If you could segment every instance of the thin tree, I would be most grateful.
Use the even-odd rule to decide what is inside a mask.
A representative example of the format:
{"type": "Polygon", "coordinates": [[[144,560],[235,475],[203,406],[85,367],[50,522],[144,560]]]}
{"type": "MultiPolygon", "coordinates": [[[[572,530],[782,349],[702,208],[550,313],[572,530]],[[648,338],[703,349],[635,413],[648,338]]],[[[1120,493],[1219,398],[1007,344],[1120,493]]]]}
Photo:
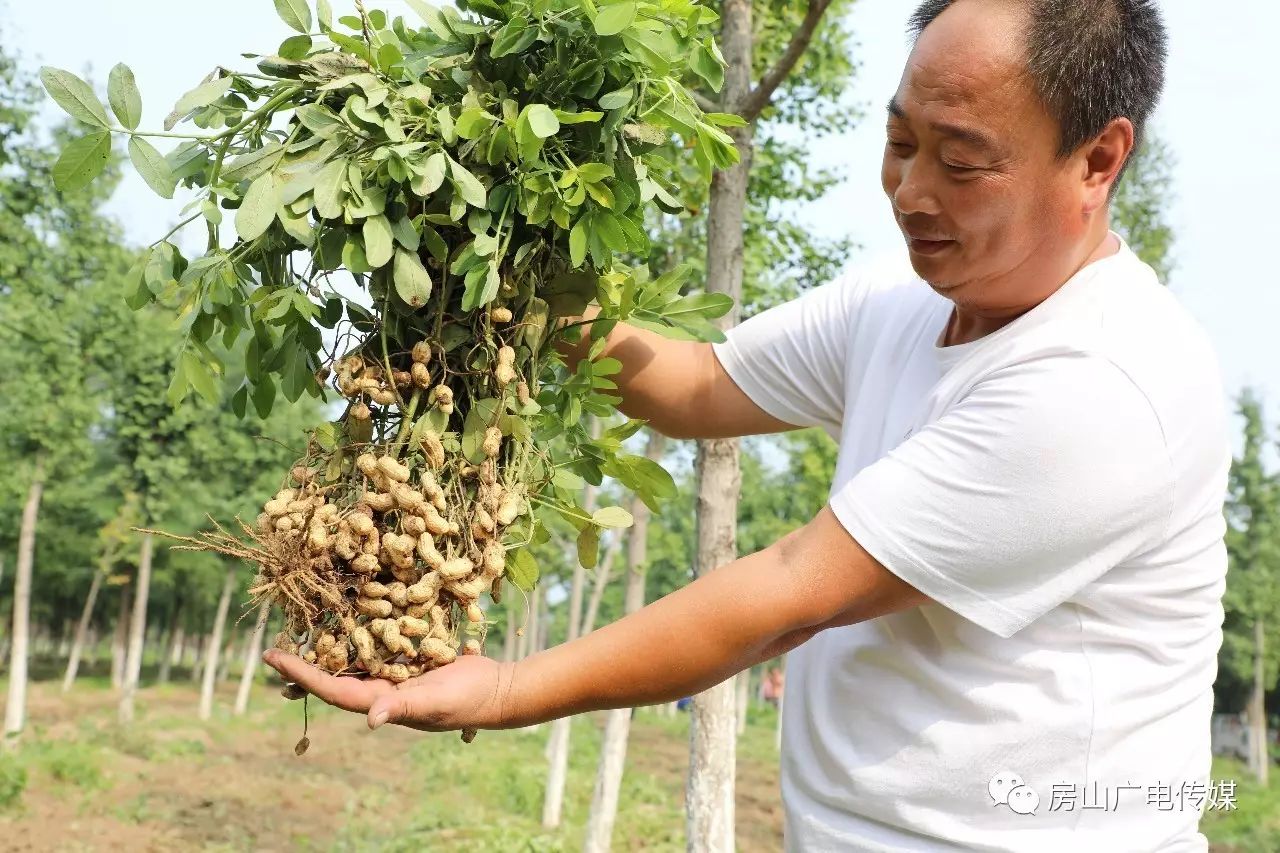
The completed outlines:
{"type": "Polygon", "coordinates": [[[153,554],[153,536],[149,533],[143,533],[129,632],[128,644],[122,692],[118,709],[118,718],[121,723],[129,723],[133,721],[135,709],[134,704],[135,696],[140,680],[153,554]]]}
{"type": "MultiPolygon", "coordinates": [[[[613,709],[607,715],[584,847],[586,853],[603,853],[610,849],[624,769],[632,709],[613,709]]],[[[628,535],[627,574],[624,609],[628,615],[644,607],[648,528],[651,515],[648,507],[637,497],[633,497],[629,508],[634,520],[628,535]]],[[[660,460],[665,444],[664,436],[650,431],[646,456],[653,461],[660,460]]]]}
{"type": "Polygon", "coordinates": [[[4,733],[6,743],[13,744],[25,725],[28,658],[30,600],[36,527],[45,481],[45,462],[42,454],[35,459],[22,516],[14,586],[10,657],[4,733]]]}
{"type": "Polygon", "coordinates": [[[65,671],[61,689],[64,693],[70,690],[76,678],[83,650],[87,637],[93,612],[106,572],[105,566],[100,565],[93,575],[88,593],[79,620],[65,671]]]}
{"type": "MultiPolygon", "coordinates": [[[[706,291],[727,294],[739,303],[742,295],[744,252],[744,226],[749,178],[752,164],[754,125],[781,83],[789,76],[808,47],[832,0],[812,0],[781,56],[757,84],[753,80],[754,39],[751,0],[725,0],[721,4],[721,48],[727,65],[723,87],[716,109],[742,116],[745,125],[729,129],[739,153],[739,163],[714,175],[711,185],[707,234],[706,291]]],[[[690,725],[690,756],[686,801],[686,845],[690,851],[730,851],[734,849],[735,726],[733,685],[731,679],[694,697],[690,725]]],[[[733,439],[699,440],[695,469],[698,483],[696,576],[702,575],[737,558],[736,527],[740,475],[738,442],[733,439]]],[[[737,322],[737,307],[719,321],[724,329],[737,322]]]]}
{"type": "MultiPolygon", "coordinates": [[[[548,757],[549,763],[541,825],[545,828],[557,828],[561,823],[569,754],[572,716],[563,716],[552,722],[548,746],[548,757]]],[[[586,580],[585,569],[580,560],[575,559],[568,604],[568,620],[566,642],[571,642],[580,635],[583,599],[586,580]]],[[[585,486],[582,509],[585,515],[590,516],[596,511],[598,502],[598,487],[589,483],[585,486]]],[[[599,438],[600,421],[592,416],[589,429],[593,438],[599,438]]]]}
{"type": "Polygon", "coordinates": [[[269,602],[264,602],[259,608],[256,622],[246,642],[243,668],[233,712],[235,716],[241,716],[246,713],[253,683],[261,651],[262,641],[270,611],[269,602]]]}
{"type": "Polygon", "coordinates": [[[218,602],[213,626],[205,647],[201,692],[199,704],[199,719],[204,720],[211,719],[216,679],[217,679],[224,628],[236,579],[236,571],[234,566],[228,566],[225,573],[224,581],[218,602]]]}

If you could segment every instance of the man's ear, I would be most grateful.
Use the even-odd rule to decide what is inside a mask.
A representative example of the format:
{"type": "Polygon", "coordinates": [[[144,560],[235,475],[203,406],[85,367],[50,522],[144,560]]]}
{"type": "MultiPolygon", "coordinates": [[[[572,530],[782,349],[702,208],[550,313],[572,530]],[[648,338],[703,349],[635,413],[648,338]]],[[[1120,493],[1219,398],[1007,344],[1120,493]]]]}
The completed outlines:
{"type": "Polygon", "coordinates": [[[1083,213],[1089,215],[1107,205],[1111,189],[1119,173],[1133,152],[1135,140],[1134,127],[1127,117],[1118,117],[1109,122],[1100,134],[1084,146],[1083,197],[1083,213]]]}

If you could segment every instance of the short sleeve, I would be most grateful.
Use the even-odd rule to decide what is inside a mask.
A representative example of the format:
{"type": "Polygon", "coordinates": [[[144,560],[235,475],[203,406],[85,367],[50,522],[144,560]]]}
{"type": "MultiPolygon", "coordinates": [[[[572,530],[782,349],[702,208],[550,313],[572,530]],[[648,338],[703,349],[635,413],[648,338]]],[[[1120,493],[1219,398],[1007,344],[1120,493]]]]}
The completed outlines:
{"type": "Polygon", "coordinates": [[[727,332],[727,341],[713,345],[716,356],[732,380],[755,403],[772,416],[798,427],[820,426],[832,434],[838,434],[843,414],[846,359],[859,303],[863,297],[865,281],[857,272],[850,271],[785,303],[757,314],[727,332]]]}
{"type": "Polygon", "coordinates": [[[1121,563],[1162,541],[1172,509],[1175,482],[1161,424],[1147,396],[1113,362],[1098,356],[1077,354],[1042,358],[1003,368],[985,377],[964,398],[881,459],[865,468],[833,495],[830,507],[852,537],[884,566],[940,604],[1001,637],[1009,637],[1121,563]]]}

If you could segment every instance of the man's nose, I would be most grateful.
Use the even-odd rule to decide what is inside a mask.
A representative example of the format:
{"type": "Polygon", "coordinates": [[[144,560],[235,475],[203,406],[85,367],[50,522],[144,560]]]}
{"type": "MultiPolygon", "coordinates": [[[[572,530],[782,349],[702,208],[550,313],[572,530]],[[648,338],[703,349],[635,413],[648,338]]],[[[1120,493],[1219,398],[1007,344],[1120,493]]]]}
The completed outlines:
{"type": "Polygon", "coordinates": [[[900,215],[922,214],[937,215],[940,211],[940,206],[933,188],[936,177],[926,163],[916,156],[903,163],[900,174],[900,181],[893,196],[894,206],[900,215]]]}

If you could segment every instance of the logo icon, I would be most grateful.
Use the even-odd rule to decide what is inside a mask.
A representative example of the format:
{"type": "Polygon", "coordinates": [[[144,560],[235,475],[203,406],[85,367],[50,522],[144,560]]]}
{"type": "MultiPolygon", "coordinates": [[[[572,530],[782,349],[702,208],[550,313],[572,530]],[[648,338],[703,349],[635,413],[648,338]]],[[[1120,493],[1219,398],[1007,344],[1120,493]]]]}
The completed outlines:
{"type": "Polygon", "coordinates": [[[988,790],[996,806],[1006,805],[1017,814],[1034,814],[1039,805],[1039,797],[1036,791],[1027,786],[1020,775],[1011,771],[1000,771],[993,776],[989,783],[988,790]]]}

